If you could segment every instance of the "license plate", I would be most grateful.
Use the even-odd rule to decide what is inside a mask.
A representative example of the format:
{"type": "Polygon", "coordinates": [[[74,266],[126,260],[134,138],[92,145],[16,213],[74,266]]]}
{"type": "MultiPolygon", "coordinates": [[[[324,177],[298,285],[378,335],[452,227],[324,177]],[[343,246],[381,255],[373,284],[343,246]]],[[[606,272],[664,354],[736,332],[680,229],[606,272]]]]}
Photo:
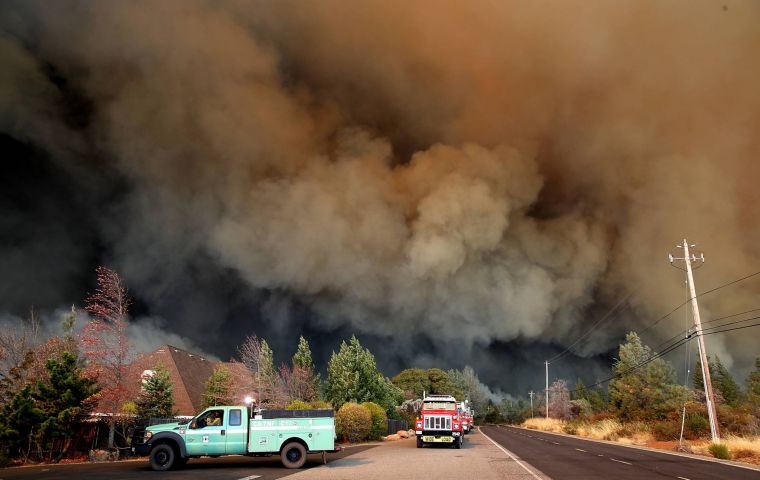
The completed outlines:
{"type": "Polygon", "coordinates": [[[453,437],[449,436],[423,436],[422,439],[424,442],[431,443],[437,442],[438,443],[450,443],[454,441],[453,437]]]}

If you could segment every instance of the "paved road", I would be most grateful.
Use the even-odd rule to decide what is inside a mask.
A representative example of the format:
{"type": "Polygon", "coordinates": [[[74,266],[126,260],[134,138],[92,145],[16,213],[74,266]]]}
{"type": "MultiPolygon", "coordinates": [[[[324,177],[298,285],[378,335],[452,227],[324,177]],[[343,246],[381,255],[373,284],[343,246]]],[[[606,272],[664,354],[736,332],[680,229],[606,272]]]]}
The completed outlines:
{"type": "Polygon", "coordinates": [[[511,427],[480,427],[485,434],[526,462],[554,479],[615,480],[637,479],[726,480],[760,479],[760,471],[682,456],[591,441],[578,438],[563,436],[511,427]]]}
{"type": "Polygon", "coordinates": [[[479,433],[475,433],[466,436],[462,449],[455,449],[446,445],[430,446],[418,449],[414,438],[386,443],[379,447],[331,463],[325,466],[298,473],[287,480],[404,480],[409,479],[446,480],[450,479],[461,480],[473,479],[482,480],[542,480],[546,478],[528,466],[520,464],[479,433]]]}
{"type": "MultiPolygon", "coordinates": [[[[233,456],[214,459],[204,458],[190,460],[184,469],[165,472],[155,472],[150,469],[147,459],[103,463],[51,465],[0,469],[0,480],[22,479],[49,480],[101,480],[105,479],[122,480],[141,479],[168,480],[191,479],[218,480],[232,480],[247,479],[272,480],[295,474],[304,470],[285,469],[280,462],[279,457],[254,457],[233,456]]],[[[357,446],[327,456],[328,465],[338,459],[354,455],[373,448],[372,446],[357,446]]],[[[305,468],[312,469],[323,465],[319,455],[310,455],[305,468]]]]}

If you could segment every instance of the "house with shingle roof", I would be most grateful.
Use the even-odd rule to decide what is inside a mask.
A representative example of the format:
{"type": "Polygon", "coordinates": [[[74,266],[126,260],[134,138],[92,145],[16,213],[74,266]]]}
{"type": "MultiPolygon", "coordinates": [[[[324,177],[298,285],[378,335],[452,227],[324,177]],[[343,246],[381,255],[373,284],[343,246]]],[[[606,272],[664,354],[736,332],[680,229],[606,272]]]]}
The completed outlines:
{"type": "Polygon", "coordinates": [[[169,345],[163,345],[152,352],[143,354],[132,363],[128,369],[131,397],[136,398],[140,390],[145,375],[151,375],[157,364],[162,364],[167,369],[174,384],[173,392],[175,403],[175,408],[180,416],[193,416],[201,410],[205,385],[217,365],[222,363],[229,368],[234,380],[233,396],[240,397],[241,404],[244,397],[252,391],[251,383],[252,377],[245,366],[238,362],[221,362],[210,360],[201,355],[194,353],[169,345]]]}

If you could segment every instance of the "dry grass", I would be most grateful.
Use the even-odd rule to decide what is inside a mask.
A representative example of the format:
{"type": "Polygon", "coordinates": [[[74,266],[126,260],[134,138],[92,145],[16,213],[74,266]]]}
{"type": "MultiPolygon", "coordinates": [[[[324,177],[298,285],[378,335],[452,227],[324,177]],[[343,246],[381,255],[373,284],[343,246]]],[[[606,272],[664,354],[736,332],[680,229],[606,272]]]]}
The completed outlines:
{"type": "MultiPolygon", "coordinates": [[[[568,422],[556,419],[534,418],[525,421],[522,426],[529,429],[558,433],[571,433],[583,437],[595,439],[616,441],[623,444],[649,446],[655,444],[651,425],[641,422],[622,423],[614,419],[606,419],[595,422],[568,422]]],[[[731,458],[738,461],[760,465],[760,436],[750,437],[741,437],[730,435],[721,440],[728,448],[731,458]]],[[[712,456],[709,450],[710,441],[690,442],[689,447],[693,453],[712,456]]]]}
{"type": "MultiPolygon", "coordinates": [[[[740,437],[729,435],[720,441],[727,446],[732,459],[748,463],[756,464],[760,465],[760,436],[752,437],[740,437]]],[[[691,447],[694,452],[705,455],[712,456],[709,450],[711,444],[708,440],[707,442],[694,443],[691,447]]]]}
{"type": "Polygon", "coordinates": [[[591,423],[583,423],[578,426],[577,430],[577,434],[581,436],[595,439],[608,440],[616,440],[620,437],[619,433],[622,427],[622,425],[619,421],[611,419],[606,419],[599,422],[591,423]]]}
{"type": "Polygon", "coordinates": [[[533,418],[525,421],[522,425],[524,427],[530,429],[559,433],[564,433],[564,428],[565,422],[561,420],[557,419],[549,418],[550,419],[542,418],[533,418]]]}

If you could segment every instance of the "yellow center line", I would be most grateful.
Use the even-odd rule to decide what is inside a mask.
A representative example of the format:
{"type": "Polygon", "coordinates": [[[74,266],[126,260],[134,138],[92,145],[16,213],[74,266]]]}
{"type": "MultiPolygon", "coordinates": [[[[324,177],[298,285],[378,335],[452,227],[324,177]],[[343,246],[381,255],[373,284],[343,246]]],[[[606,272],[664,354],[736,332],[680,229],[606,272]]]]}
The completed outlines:
{"type": "Polygon", "coordinates": [[[626,464],[629,465],[633,465],[630,463],[625,461],[619,460],[612,458],[609,459],[611,460],[620,463],[626,464]]]}

